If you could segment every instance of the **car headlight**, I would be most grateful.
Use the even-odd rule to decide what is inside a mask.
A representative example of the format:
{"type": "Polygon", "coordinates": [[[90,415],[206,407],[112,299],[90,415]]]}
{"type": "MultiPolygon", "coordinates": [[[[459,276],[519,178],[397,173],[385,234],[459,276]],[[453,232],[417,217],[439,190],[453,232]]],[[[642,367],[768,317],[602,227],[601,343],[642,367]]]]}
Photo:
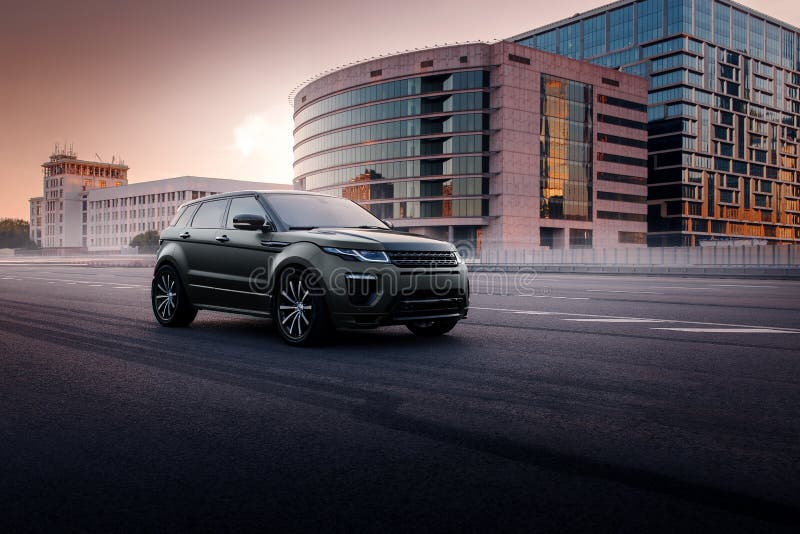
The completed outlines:
{"type": "Polygon", "coordinates": [[[348,261],[357,261],[383,263],[389,263],[389,259],[384,251],[362,250],[338,248],[336,247],[322,247],[322,250],[330,254],[336,255],[348,261]]]}
{"type": "Polygon", "coordinates": [[[462,258],[457,250],[453,250],[452,252],[453,252],[457,264],[459,264],[463,263],[463,258],[462,258]]]}

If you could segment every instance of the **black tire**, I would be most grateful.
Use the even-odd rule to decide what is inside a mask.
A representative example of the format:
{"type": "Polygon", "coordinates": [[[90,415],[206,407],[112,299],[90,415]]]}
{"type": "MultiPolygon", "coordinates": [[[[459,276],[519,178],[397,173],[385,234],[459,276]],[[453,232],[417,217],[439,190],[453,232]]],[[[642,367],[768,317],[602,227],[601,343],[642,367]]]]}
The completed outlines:
{"type": "Polygon", "coordinates": [[[452,330],[458,322],[458,318],[453,318],[451,319],[439,319],[424,321],[417,321],[406,324],[407,328],[417,336],[428,337],[433,337],[445,334],[452,330]]]}
{"type": "Polygon", "coordinates": [[[276,329],[285,342],[294,346],[311,346],[320,344],[328,340],[334,331],[325,301],[318,273],[313,270],[294,267],[288,267],[279,274],[273,294],[273,305],[272,316],[276,329]]]}
{"type": "Polygon", "coordinates": [[[197,310],[189,301],[185,290],[175,269],[169,265],[163,265],[155,273],[151,286],[151,305],[156,319],[162,326],[171,327],[186,327],[196,318],[197,310]]]}

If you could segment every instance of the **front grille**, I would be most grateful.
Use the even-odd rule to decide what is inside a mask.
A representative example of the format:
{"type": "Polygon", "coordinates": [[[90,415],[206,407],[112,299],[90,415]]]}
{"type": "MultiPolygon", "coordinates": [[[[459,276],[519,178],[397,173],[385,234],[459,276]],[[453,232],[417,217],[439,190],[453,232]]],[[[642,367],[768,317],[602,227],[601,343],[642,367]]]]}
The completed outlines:
{"type": "Polygon", "coordinates": [[[393,264],[399,267],[453,267],[459,264],[456,258],[455,253],[447,251],[387,251],[386,253],[393,264]]]}

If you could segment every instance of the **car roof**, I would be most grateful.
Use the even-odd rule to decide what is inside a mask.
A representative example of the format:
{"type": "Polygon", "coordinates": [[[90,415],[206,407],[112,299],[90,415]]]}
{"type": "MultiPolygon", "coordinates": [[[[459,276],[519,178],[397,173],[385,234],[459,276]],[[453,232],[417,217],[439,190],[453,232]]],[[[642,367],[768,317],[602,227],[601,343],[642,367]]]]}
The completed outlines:
{"type": "Polygon", "coordinates": [[[330,197],[331,195],[306,191],[292,190],[279,190],[242,190],[209,195],[186,202],[185,205],[190,205],[205,201],[245,195],[264,194],[264,195],[281,194],[316,196],[330,197]]]}

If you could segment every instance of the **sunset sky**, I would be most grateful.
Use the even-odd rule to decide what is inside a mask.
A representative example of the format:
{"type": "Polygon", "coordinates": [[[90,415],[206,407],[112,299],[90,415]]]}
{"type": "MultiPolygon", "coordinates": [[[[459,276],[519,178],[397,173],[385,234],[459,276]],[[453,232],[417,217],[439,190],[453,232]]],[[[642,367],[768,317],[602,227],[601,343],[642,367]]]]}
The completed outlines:
{"type": "MultiPolygon", "coordinates": [[[[42,194],[40,164],[47,159],[55,143],[71,142],[81,159],[122,157],[130,167],[130,182],[186,175],[282,182],[291,182],[292,113],[286,97],[297,84],[326,69],[384,53],[456,41],[493,40],[507,37],[606,3],[598,0],[563,2],[492,0],[404,0],[395,2],[338,0],[276,2],[249,0],[59,0],[2,0],[0,35],[0,217],[28,217],[27,198],[42,194]]],[[[799,26],[797,0],[761,0],[742,3],[799,26]]]]}

